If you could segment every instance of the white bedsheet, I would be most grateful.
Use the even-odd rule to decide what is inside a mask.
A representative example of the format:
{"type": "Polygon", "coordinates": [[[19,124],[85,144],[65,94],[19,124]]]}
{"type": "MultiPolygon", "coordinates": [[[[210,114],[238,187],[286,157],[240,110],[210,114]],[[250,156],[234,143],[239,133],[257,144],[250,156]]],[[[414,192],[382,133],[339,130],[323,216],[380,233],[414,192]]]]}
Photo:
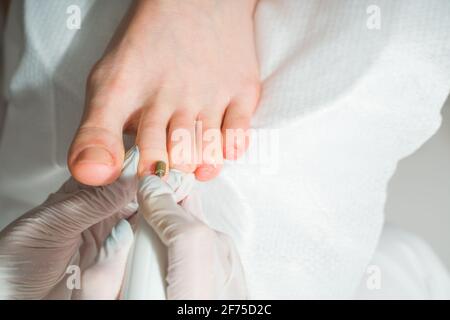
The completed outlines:
{"type": "MultiPolygon", "coordinates": [[[[256,14],[257,43],[264,86],[262,99],[253,123],[256,129],[272,129],[279,143],[270,153],[275,158],[261,165],[242,163],[227,163],[221,175],[211,182],[199,184],[195,191],[201,194],[205,213],[211,226],[232,235],[240,251],[252,298],[348,298],[353,296],[374,254],[383,225],[383,210],[387,184],[399,159],[413,152],[436,131],[440,123],[440,109],[450,89],[450,2],[445,0],[381,1],[346,0],[334,1],[260,0],[256,14]],[[381,29],[370,30],[366,22],[378,8],[381,15],[381,29]],[[269,164],[278,164],[277,171],[266,170],[269,164]]],[[[0,144],[0,228],[40,202],[67,178],[66,153],[82,113],[85,79],[94,62],[99,58],[114,30],[129,5],[129,1],[117,0],[26,0],[13,2],[6,32],[5,83],[3,91],[8,103],[0,144]],[[83,18],[80,31],[66,29],[67,7],[74,4],[79,5],[83,18]]],[[[254,140],[247,154],[252,157],[263,147],[267,147],[267,141],[254,140]]]]}

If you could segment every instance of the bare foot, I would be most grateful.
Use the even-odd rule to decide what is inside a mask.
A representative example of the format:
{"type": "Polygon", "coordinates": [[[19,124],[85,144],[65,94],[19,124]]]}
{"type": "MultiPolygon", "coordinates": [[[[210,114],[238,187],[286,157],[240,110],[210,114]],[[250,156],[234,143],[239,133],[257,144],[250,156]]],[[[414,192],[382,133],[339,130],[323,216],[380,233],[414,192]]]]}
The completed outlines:
{"type": "Polygon", "coordinates": [[[198,180],[209,180],[219,173],[223,158],[234,158],[242,154],[248,146],[248,142],[226,141],[225,129],[248,129],[251,117],[257,105],[260,93],[258,66],[254,42],[253,15],[256,0],[188,0],[184,1],[168,0],[138,0],[126,25],[115,37],[106,53],[93,69],[88,80],[85,111],[81,124],[70,149],[68,159],[69,168],[74,177],[81,182],[90,185],[102,185],[111,183],[119,176],[124,157],[122,133],[127,131],[136,133],[136,142],[140,150],[140,159],[138,169],[140,175],[153,171],[155,162],[160,160],[170,163],[170,167],[189,172],[195,171],[198,180]],[[202,125],[203,152],[207,149],[213,132],[219,132],[220,152],[212,152],[198,163],[185,155],[180,155],[177,149],[177,132],[189,132],[195,141],[200,131],[195,127],[200,121],[202,125]],[[232,146],[234,152],[229,152],[222,145],[232,146]]]}

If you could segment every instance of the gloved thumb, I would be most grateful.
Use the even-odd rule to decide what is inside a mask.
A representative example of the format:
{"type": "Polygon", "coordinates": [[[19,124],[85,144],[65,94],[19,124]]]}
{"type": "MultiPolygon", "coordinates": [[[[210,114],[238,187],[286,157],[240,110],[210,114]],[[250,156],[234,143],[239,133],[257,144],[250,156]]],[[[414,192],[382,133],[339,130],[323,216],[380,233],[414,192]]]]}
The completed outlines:
{"type": "Polygon", "coordinates": [[[79,187],[73,192],[68,192],[64,189],[73,189],[73,182],[70,181],[63,186],[59,192],[52,194],[44,204],[30,212],[26,214],[35,221],[32,223],[44,223],[48,226],[50,226],[55,237],[70,238],[76,237],[82,232],[97,223],[113,215],[133,206],[128,206],[135,200],[137,184],[136,170],[138,159],[138,153],[133,151],[129,153],[125,161],[123,170],[121,175],[117,181],[111,185],[100,187],[79,187]],[[39,212],[39,217],[34,217],[33,212],[39,212]]]}

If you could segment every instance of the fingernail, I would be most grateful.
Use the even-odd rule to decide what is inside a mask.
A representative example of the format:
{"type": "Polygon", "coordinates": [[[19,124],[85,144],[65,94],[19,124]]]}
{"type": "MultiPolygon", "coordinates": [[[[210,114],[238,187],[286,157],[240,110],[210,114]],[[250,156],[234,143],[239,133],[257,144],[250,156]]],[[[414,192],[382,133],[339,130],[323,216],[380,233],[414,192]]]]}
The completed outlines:
{"type": "Polygon", "coordinates": [[[108,165],[110,166],[113,165],[113,158],[110,153],[105,149],[101,147],[88,147],[80,152],[76,159],[77,164],[78,163],[85,162],[89,162],[108,165]]]}

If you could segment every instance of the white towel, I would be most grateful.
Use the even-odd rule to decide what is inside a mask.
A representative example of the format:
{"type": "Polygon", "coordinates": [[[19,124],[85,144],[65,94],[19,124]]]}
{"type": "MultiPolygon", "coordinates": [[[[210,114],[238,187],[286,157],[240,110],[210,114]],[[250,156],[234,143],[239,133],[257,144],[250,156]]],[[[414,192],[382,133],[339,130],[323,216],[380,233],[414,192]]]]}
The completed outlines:
{"type": "Polygon", "coordinates": [[[355,296],[356,299],[412,299],[416,300],[431,299],[450,299],[450,278],[448,272],[429,246],[423,240],[392,225],[386,225],[384,229],[374,256],[366,271],[355,296]]]}
{"type": "MultiPolygon", "coordinates": [[[[261,166],[245,163],[227,163],[221,175],[213,181],[198,185],[195,191],[202,195],[204,211],[211,226],[232,235],[240,250],[252,298],[345,298],[352,297],[375,250],[382,227],[386,187],[398,161],[415,150],[436,131],[440,123],[440,109],[450,89],[450,2],[446,0],[374,0],[308,1],[286,0],[260,0],[256,12],[257,44],[264,84],[262,100],[253,123],[256,129],[272,129],[279,142],[269,154],[275,158],[261,166]],[[269,165],[278,165],[278,170],[270,172],[269,165]],[[377,11],[381,18],[378,30],[377,11]]],[[[5,94],[8,104],[0,145],[0,189],[1,227],[40,202],[67,178],[66,153],[82,112],[85,79],[94,62],[99,58],[114,30],[129,5],[129,0],[53,0],[41,1],[13,1],[5,37],[5,94]],[[74,4],[80,7],[83,18],[80,31],[66,29],[67,7],[74,4]]],[[[253,141],[247,154],[251,157],[268,145],[267,139],[253,141]]]]}

